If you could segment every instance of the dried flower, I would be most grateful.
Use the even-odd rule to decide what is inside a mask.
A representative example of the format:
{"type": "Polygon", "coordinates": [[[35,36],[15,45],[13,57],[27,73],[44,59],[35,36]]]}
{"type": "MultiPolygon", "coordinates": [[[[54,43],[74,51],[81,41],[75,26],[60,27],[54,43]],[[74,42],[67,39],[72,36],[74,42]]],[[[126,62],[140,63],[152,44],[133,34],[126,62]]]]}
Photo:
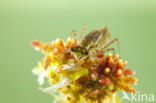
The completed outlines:
{"type": "MultiPolygon", "coordinates": [[[[120,59],[120,58],[119,54],[113,55],[110,52],[108,55],[104,53],[100,52],[95,55],[93,60],[91,56],[87,56],[83,59],[81,61],[77,59],[74,53],[72,53],[70,49],[74,46],[80,45],[78,41],[74,41],[70,36],[66,41],[64,41],[60,39],[55,39],[57,40],[50,42],[52,43],[45,43],[37,41],[33,41],[31,42],[32,46],[38,50],[43,52],[45,55],[44,59],[39,64],[33,71],[34,74],[39,76],[38,81],[41,86],[44,82],[44,78],[47,78],[49,82],[50,86],[50,87],[41,89],[45,92],[53,94],[57,91],[61,92],[62,93],[61,102],[66,103],[81,103],[85,102],[90,103],[101,103],[103,102],[110,103],[114,97],[114,94],[119,90],[123,90],[129,92],[134,92],[135,94],[136,90],[130,86],[136,84],[137,80],[137,79],[131,76],[131,77],[128,75],[132,75],[135,73],[132,70],[125,68],[127,61],[120,59]]],[[[116,99],[114,100],[118,101],[120,100],[116,99]]]]}

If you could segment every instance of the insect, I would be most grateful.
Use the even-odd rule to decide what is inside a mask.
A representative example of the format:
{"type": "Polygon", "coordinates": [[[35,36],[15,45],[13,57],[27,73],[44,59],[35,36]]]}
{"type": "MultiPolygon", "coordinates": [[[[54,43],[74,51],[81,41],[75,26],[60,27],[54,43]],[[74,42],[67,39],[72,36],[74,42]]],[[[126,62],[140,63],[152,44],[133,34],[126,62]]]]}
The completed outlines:
{"type": "MultiPolygon", "coordinates": [[[[117,42],[118,44],[118,52],[120,53],[119,45],[119,40],[117,38],[111,41],[110,38],[110,33],[109,33],[107,28],[106,26],[101,28],[102,29],[97,30],[93,30],[90,32],[84,37],[83,38],[85,27],[86,29],[86,24],[85,24],[81,32],[80,41],[79,45],[77,45],[71,48],[71,50],[78,59],[78,60],[82,60],[85,57],[89,55],[94,56],[96,52],[97,53],[99,52],[97,51],[104,52],[102,53],[109,51],[113,51],[114,56],[115,54],[115,49],[113,48],[106,48],[108,47],[115,42],[117,42]]],[[[76,34],[74,30],[72,33],[74,35],[75,41],[77,44],[76,34]]]]}

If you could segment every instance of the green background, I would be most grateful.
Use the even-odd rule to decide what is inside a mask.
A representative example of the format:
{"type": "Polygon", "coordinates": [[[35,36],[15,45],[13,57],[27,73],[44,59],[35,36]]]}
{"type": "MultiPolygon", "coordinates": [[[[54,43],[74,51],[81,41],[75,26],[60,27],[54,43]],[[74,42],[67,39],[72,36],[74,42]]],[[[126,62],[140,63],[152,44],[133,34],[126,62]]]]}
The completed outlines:
{"type": "MultiPolygon", "coordinates": [[[[44,56],[41,53],[34,50],[29,43],[30,41],[34,40],[38,40],[46,42],[50,42],[56,38],[60,38],[65,40],[70,34],[73,28],[77,31],[78,35],[86,22],[88,25],[85,34],[93,29],[97,29],[103,26],[103,25],[107,25],[112,36],[112,38],[118,38],[120,41],[121,55],[122,59],[128,60],[128,67],[136,71],[135,77],[140,78],[136,89],[142,93],[151,93],[156,95],[156,88],[155,90],[156,82],[156,67],[155,63],[156,55],[156,1],[154,0],[59,0],[54,1],[52,0],[0,0],[0,103],[51,103],[52,99],[49,95],[45,94],[38,90],[37,76],[32,75],[32,68],[36,66],[38,61],[44,56]]],[[[127,101],[123,102],[127,103],[127,101]]]]}

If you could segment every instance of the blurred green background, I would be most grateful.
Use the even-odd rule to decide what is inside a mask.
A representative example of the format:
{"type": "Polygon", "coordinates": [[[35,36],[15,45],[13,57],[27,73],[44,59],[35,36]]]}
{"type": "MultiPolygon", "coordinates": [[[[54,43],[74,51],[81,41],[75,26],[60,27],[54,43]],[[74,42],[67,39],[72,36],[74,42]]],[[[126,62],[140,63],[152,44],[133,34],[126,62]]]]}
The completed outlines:
{"type": "MultiPolygon", "coordinates": [[[[111,31],[112,38],[117,38],[120,40],[121,56],[124,59],[128,61],[128,67],[136,71],[135,77],[140,78],[136,89],[142,93],[151,93],[156,95],[156,90],[155,88],[156,84],[155,80],[156,76],[156,68],[155,64],[156,54],[156,0],[76,0],[55,0],[57,1],[49,0],[0,0],[0,69],[0,103],[52,103],[52,99],[49,95],[45,94],[38,90],[37,76],[32,75],[32,68],[36,66],[38,61],[44,56],[40,52],[36,52],[31,46],[29,42],[33,40],[40,40],[46,42],[50,42],[58,38],[66,39],[74,28],[77,32],[77,34],[80,34],[82,28],[85,23],[89,24],[84,34],[93,29],[97,29],[106,24],[109,28],[110,33],[111,31]]],[[[128,101],[123,102],[127,103],[128,101]]]]}

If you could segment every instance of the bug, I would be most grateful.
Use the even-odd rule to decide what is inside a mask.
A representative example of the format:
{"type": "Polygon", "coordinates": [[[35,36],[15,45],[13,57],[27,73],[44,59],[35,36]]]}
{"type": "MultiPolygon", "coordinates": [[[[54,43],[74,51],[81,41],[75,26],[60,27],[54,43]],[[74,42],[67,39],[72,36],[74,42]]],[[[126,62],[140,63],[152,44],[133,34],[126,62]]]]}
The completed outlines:
{"type": "MultiPolygon", "coordinates": [[[[77,45],[71,48],[70,50],[74,53],[75,57],[79,60],[81,60],[89,55],[92,56],[93,56],[98,53],[98,52],[103,53],[110,51],[113,51],[113,55],[115,55],[115,49],[113,48],[108,48],[109,46],[115,42],[117,42],[118,44],[118,51],[120,54],[119,43],[119,41],[116,37],[114,40],[110,40],[110,33],[108,32],[108,28],[105,26],[101,28],[98,30],[93,30],[90,32],[84,37],[84,31],[86,27],[86,24],[85,24],[81,32],[80,41],[81,42],[77,45]]],[[[77,44],[78,42],[76,38],[76,34],[74,30],[72,33],[73,36],[74,34],[74,38],[76,43],[77,44]]]]}

